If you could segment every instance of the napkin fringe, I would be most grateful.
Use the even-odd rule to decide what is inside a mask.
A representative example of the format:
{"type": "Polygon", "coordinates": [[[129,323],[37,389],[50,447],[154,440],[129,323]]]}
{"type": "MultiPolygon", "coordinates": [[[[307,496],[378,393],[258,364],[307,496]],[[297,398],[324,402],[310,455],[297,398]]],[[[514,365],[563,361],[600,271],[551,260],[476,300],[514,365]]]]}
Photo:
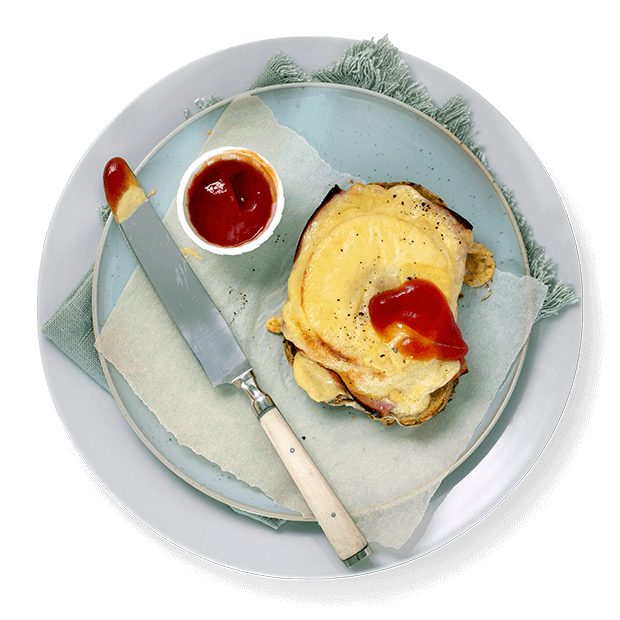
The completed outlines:
{"type": "Polygon", "coordinates": [[[521,234],[523,241],[530,269],[530,275],[548,287],[545,299],[537,316],[536,321],[556,315],[565,307],[579,302],[579,298],[575,292],[573,285],[564,281],[557,280],[555,276],[556,270],[556,263],[548,256],[544,247],[536,242],[532,228],[518,208],[512,191],[506,187],[502,187],[503,194],[512,211],[521,234]]]}

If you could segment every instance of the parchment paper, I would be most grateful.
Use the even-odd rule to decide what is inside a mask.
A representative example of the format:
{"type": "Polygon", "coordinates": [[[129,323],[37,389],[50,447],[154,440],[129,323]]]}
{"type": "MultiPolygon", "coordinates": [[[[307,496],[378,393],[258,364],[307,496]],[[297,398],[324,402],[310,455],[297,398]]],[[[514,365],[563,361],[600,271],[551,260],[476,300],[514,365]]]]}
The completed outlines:
{"type": "MultiPolygon", "coordinates": [[[[283,183],[286,201],[283,219],[274,236],[258,250],[238,257],[218,257],[198,249],[181,230],[174,203],[163,221],[180,248],[191,248],[200,256],[187,259],[231,327],[254,369],[261,388],[270,395],[369,540],[397,549],[405,543],[422,518],[432,495],[466,446],[525,341],[545,296],[546,287],[532,278],[496,272],[489,290],[464,288],[464,297],[459,307],[459,324],[470,349],[467,359],[469,373],[462,377],[448,409],[425,424],[416,428],[384,427],[357,410],[316,404],[297,386],[283,352],[281,338],[265,330],[265,320],[278,313],[286,297],[286,285],[297,240],[306,222],[333,184],[346,188],[355,178],[333,171],[301,136],[277,124],[270,110],[257,98],[245,95],[229,105],[207,141],[204,150],[228,145],[248,147],[262,154],[276,167],[283,183]]],[[[134,390],[178,441],[248,483],[257,487],[278,503],[308,516],[309,510],[256,420],[246,396],[231,385],[213,388],[141,270],[137,268],[99,335],[96,345],[101,354],[121,372],[134,390]]]]}

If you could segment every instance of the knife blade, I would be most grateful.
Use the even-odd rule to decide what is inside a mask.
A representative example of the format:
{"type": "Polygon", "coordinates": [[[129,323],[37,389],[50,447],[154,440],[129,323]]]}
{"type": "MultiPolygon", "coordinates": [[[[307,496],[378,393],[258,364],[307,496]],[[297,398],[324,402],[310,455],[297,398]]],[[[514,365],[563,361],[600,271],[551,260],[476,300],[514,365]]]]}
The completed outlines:
{"type": "Polygon", "coordinates": [[[103,182],[108,204],[128,244],[168,312],[214,386],[230,383],[243,390],[249,397],[252,409],[261,425],[335,551],[346,566],[350,567],[372,554],[371,547],[270,397],[259,388],[252,367],[236,340],[231,330],[154,210],[133,172],[123,158],[115,157],[109,161],[104,170],[103,182]]]}

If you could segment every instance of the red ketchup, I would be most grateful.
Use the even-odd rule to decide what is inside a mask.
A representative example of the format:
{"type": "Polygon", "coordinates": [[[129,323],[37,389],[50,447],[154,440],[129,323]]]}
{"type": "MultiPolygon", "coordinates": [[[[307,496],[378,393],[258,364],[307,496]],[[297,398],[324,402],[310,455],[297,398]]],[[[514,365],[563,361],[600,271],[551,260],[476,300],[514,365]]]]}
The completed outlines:
{"type": "Polygon", "coordinates": [[[253,239],[267,227],[272,217],[275,197],[270,184],[264,173],[245,161],[233,159],[220,159],[206,166],[193,179],[187,191],[187,206],[190,222],[197,234],[211,244],[227,247],[239,246],[253,239]]]}
{"type": "Polygon", "coordinates": [[[400,287],[377,294],[370,299],[369,312],[372,326],[382,339],[389,341],[396,337],[401,337],[396,346],[404,356],[423,361],[437,359],[448,361],[459,361],[467,354],[468,349],[444,295],[437,286],[427,280],[415,279],[404,282],[400,287]]]}
{"type": "Polygon", "coordinates": [[[114,213],[118,204],[125,193],[131,187],[132,173],[128,169],[127,163],[119,157],[115,157],[108,162],[104,171],[104,188],[107,202],[114,213]]]}

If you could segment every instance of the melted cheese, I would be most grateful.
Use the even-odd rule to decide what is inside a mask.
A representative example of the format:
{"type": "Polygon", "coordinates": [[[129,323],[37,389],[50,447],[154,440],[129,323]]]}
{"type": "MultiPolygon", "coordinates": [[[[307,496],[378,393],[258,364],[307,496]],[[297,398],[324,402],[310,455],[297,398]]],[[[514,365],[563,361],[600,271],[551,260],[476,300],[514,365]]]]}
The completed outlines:
{"type": "Polygon", "coordinates": [[[340,396],[344,396],[346,393],[342,386],[327,369],[308,359],[305,355],[298,353],[294,359],[293,366],[294,376],[296,381],[307,393],[312,399],[318,402],[333,402],[340,396]]]}
{"type": "MultiPolygon", "coordinates": [[[[433,360],[423,362],[403,356],[373,330],[368,313],[368,302],[376,293],[395,288],[410,278],[423,278],[436,284],[444,294],[455,316],[464,273],[467,253],[473,241],[471,231],[459,224],[447,210],[431,203],[408,184],[385,189],[381,186],[357,184],[347,191],[338,194],[318,211],[303,235],[289,281],[287,301],[282,310],[282,334],[311,360],[338,373],[352,393],[360,397],[386,403],[397,411],[416,413],[428,407],[430,394],[456,376],[460,369],[460,362],[433,360]]],[[[317,372],[295,372],[296,381],[315,396],[323,394],[317,387],[317,372]]]]}
{"type": "Polygon", "coordinates": [[[128,187],[118,201],[115,212],[115,216],[118,222],[121,223],[130,217],[134,213],[137,208],[145,202],[147,198],[141,186],[136,182],[128,187]]]}

